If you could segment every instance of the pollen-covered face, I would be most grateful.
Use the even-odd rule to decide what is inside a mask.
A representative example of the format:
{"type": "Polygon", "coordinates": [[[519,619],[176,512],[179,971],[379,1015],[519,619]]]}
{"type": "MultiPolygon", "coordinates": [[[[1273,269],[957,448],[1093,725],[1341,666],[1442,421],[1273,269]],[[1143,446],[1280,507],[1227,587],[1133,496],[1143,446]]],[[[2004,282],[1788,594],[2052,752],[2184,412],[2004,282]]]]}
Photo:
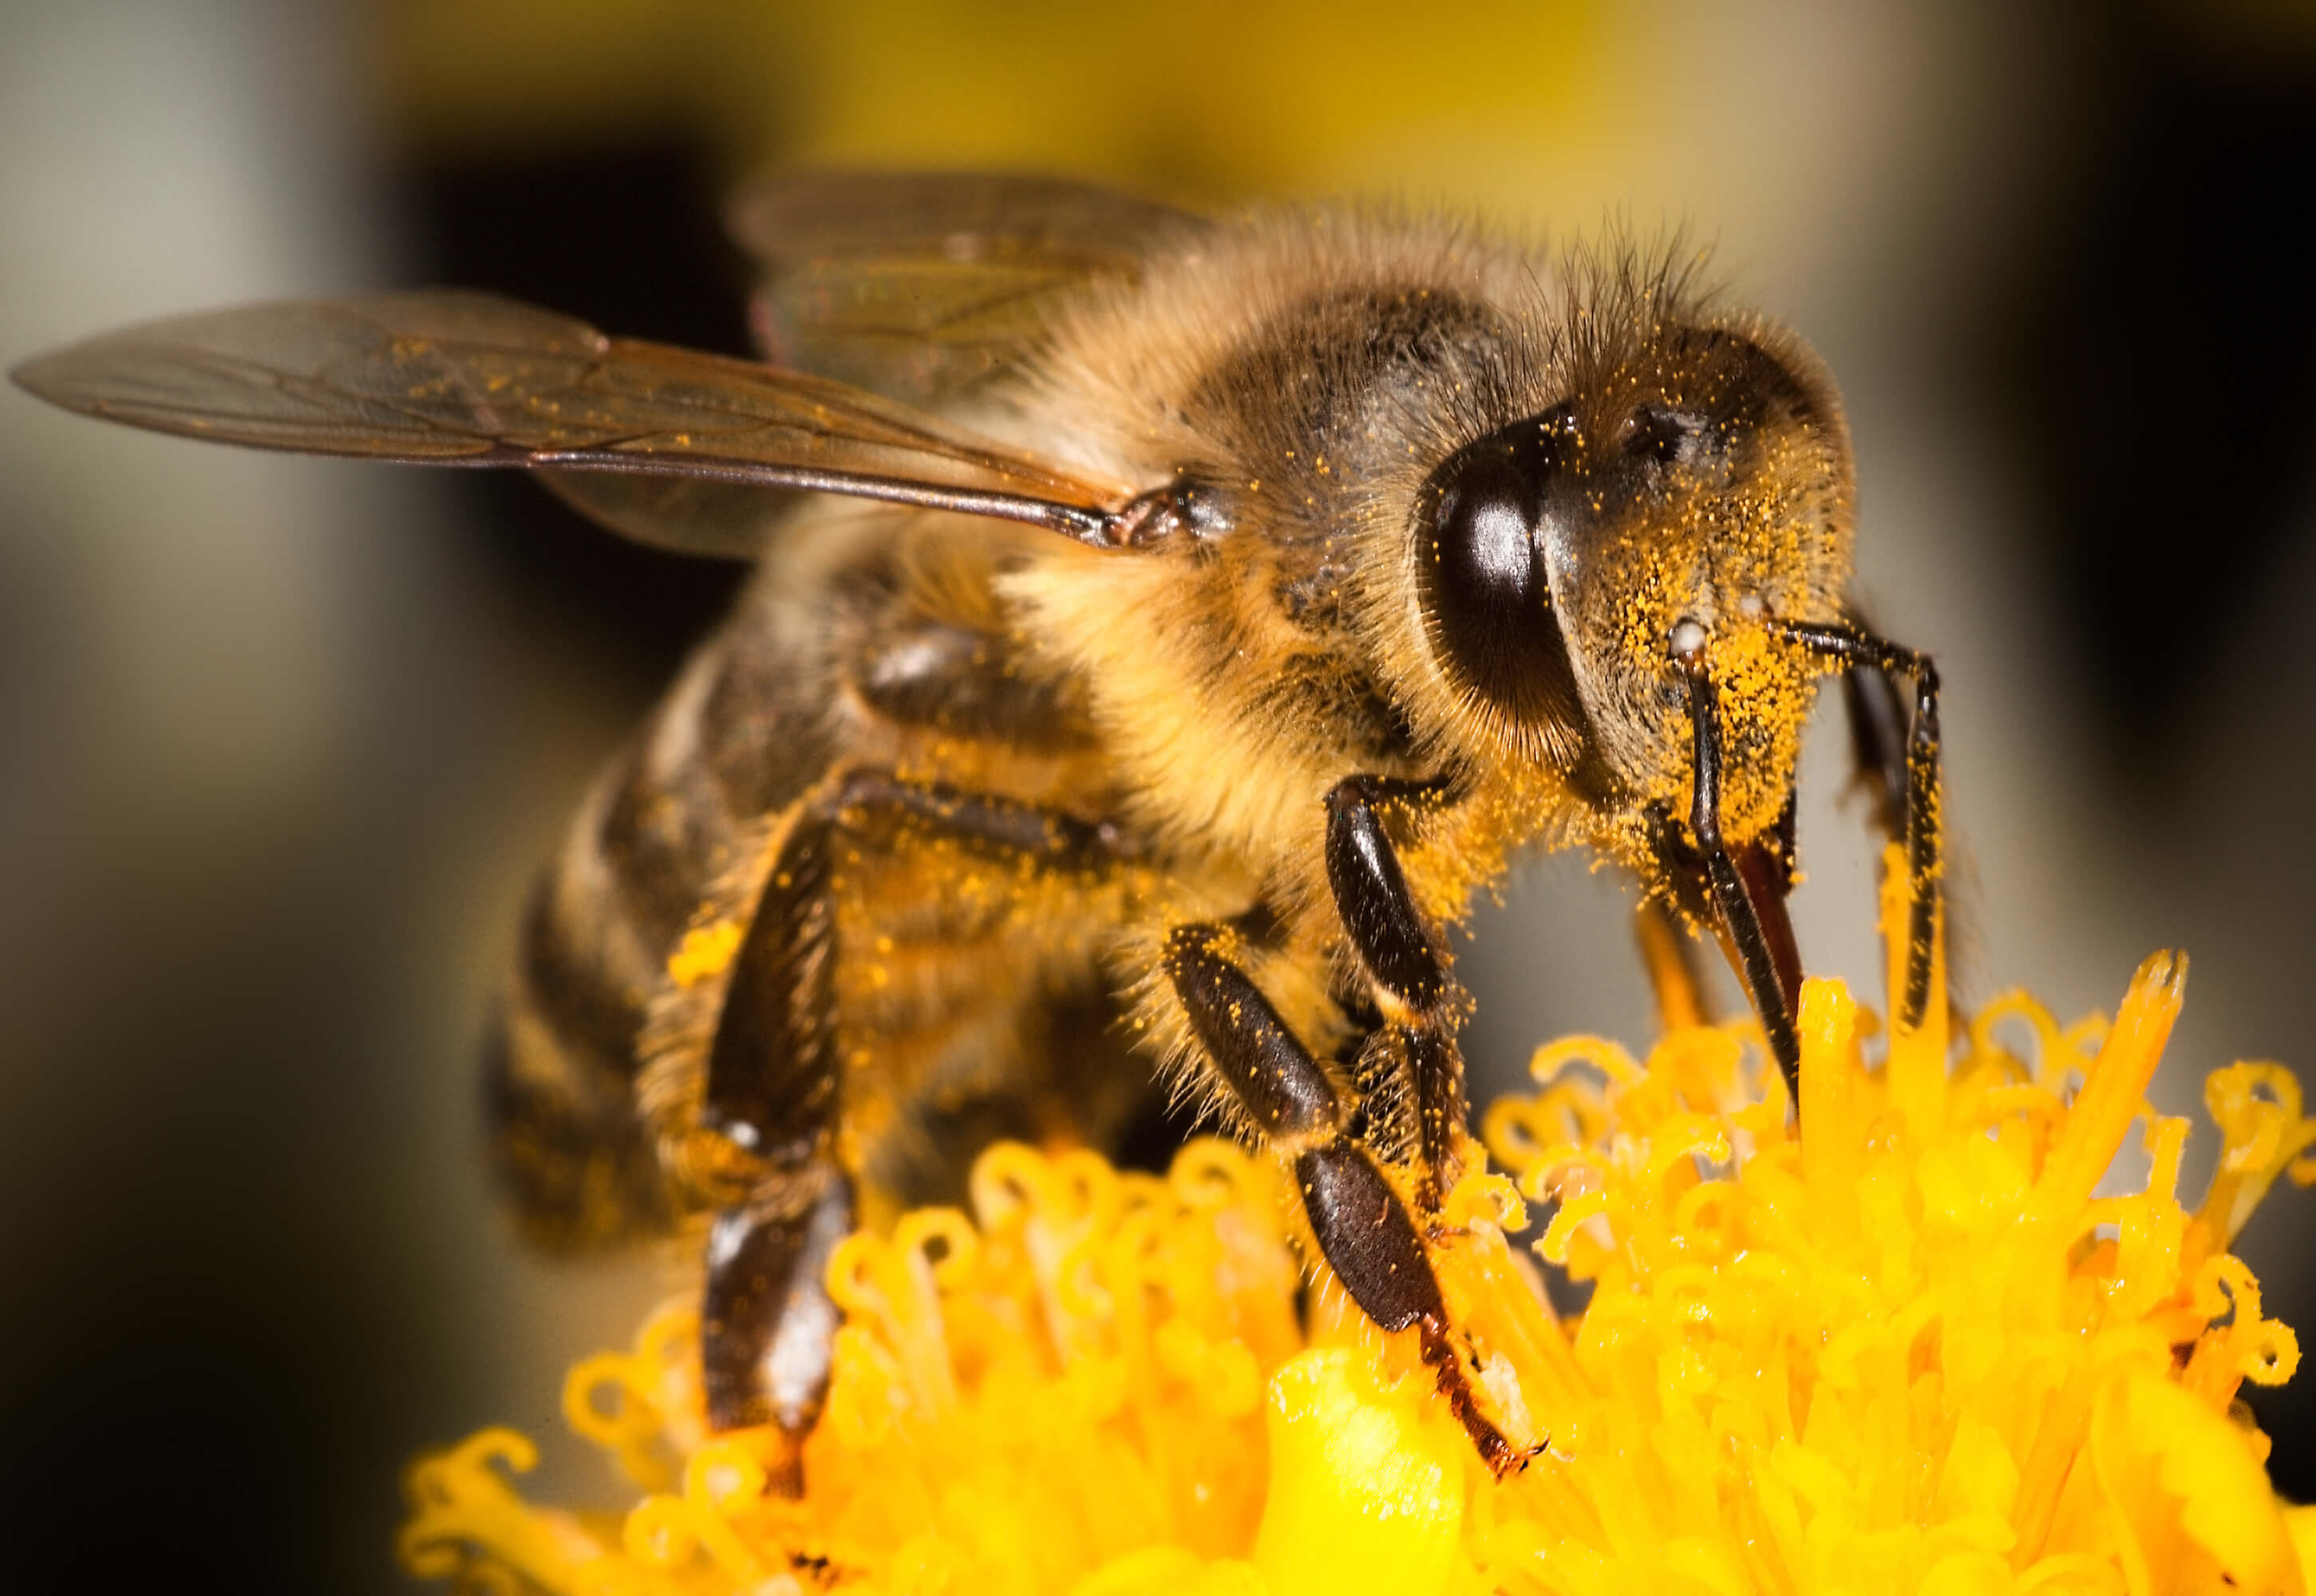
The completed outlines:
{"type": "Polygon", "coordinates": [[[1647,803],[1680,804],[1691,769],[1688,694],[1672,642],[1702,640],[1721,709],[1724,829],[1739,841],[1774,823],[1788,792],[1813,674],[1804,655],[1771,639],[1765,620],[1832,620],[1848,572],[1851,486],[1847,446],[1830,395],[1802,357],[1756,329],[1662,324],[1623,354],[1581,363],[1567,399],[1465,446],[1432,473],[1417,504],[1418,567],[1433,653],[1461,698],[1513,741],[1584,772],[1603,807],[1628,813],[1647,803]]]}

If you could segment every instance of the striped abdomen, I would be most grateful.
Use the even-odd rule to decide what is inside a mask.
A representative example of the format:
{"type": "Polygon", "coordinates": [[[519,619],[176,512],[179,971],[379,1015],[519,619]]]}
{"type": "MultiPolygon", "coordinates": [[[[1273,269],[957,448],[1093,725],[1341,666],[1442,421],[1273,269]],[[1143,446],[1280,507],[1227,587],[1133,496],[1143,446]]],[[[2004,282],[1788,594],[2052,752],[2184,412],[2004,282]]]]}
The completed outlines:
{"type": "Polygon", "coordinates": [[[638,1039],[673,950],[713,884],[733,868],[735,847],[818,775],[827,762],[825,717],[797,700],[808,662],[752,602],[701,649],[626,753],[599,779],[532,897],[486,1068],[485,1094],[498,1161],[528,1236],[558,1249],[609,1244],[664,1230],[678,1215],[650,1129],[637,1111],[638,1039]]]}

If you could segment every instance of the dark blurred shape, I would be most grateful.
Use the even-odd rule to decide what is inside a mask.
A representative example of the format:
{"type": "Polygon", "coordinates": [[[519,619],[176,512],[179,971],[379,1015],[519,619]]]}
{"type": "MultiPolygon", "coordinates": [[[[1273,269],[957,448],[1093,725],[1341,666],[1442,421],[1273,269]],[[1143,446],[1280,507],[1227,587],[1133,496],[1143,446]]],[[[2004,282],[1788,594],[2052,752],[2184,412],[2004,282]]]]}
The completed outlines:
{"type": "Polygon", "coordinates": [[[661,136],[594,146],[559,147],[508,156],[415,156],[398,177],[417,272],[444,283],[491,289],[594,322],[608,332],[737,355],[747,355],[746,270],[726,234],[722,214],[727,183],[707,147],[678,136],[661,136]]]}
{"type": "MultiPolygon", "coordinates": [[[[2311,1192],[2281,1181],[2272,1199],[2248,1226],[2234,1247],[2262,1279],[2277,1282],[2263,1303],[2263,1313],[2302,1329],[2311,1323],[2305,1310],[2310,1297],[2304,1273],[2294,1273],[2294,1256],[2303,1271],[2311,1192]]],[[[2312,1366],[2304,1359],[2298,1375],[2282,1386],[2243,1386],[2240,1395],[2274,1446],[2268,1459],[2269,1476],[2278,1493],[2295,1503],[2316,1502],[2316,1380],[2311,1380],[2312,1366]]]]}
{"type": "Polygon", "coordinates": [[[2316,430],[2316,295],[2312,295],[2304,203],[2316,191],[2316,49],[2265,48],[2213,19],[2147,4],[2107,9],[2078,35],[2092,77],[2075,207],[2060,211],[2017,299],[1993,325],[2010,329],[2001,359],[2017,366],[1991,386],[2012,396],[2018,465],[2037,497],[2046,563],[2112,771],[2142,799],[2153,798],[2167,762],[2150,756],[2178,745],[2195,708],[2214,687],[2218,655],[2257,586],[2273,572],[2316,481],[2308,442],[2316,430]]]}
{"type": "MultiPolygon", "coordinates": [[[[673,135],[588,147],[558,147],[508,156],[420,157],[398,179],[418,276],[438,283],[488,290],[588,320],[609,334],[747,356],[747,272],[721,221],[726,183],[706,147],[673,135]]],[[[692,642],[723,613],[746,567],[670,557],[602,531],[516,473],[459,473],[487,573],[521,611],[574,637],[638,705],[658,695],[692,642]]]]}

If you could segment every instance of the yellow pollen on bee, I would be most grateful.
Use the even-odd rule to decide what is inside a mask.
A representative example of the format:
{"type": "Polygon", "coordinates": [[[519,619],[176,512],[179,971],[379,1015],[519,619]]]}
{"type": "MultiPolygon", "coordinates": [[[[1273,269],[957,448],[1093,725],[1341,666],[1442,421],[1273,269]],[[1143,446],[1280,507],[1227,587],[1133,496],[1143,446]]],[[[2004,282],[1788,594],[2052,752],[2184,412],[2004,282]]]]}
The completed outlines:
{"type": "Polygon", "coordinates": [[[723,921],[689,931],[666,963],[668,976],[677,987],[687,990],[725,973],[735,958],[743,937],[743,927],[734,921],[723,921]]]}

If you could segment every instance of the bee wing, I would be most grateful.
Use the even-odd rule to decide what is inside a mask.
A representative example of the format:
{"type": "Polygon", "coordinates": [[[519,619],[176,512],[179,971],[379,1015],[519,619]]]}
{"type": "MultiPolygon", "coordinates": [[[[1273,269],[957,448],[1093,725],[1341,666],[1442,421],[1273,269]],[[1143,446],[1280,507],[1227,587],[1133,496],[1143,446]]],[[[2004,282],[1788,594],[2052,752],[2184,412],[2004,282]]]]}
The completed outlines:
{"type": "Polygon", "coordinates": [[[1019,362],[1044,337],[1054,301],[1096,278],[1136,279],[1153,250],[1168,241],[1192,243],[1208,224],[1190,212],[1096,187],[1051,177],[968,173],[806,173],[778,174],[741,191],[728,209],[729,229],[763,271],[754,306],[758,340],[767,358],[913,403],[929,404],[963,395],[1019,362]]]}
{"type": "Polygon", "coordinates": [[[427,464],[543,468],[687,480],[600,491],[567,476],[557,488],[621,531],[685,552],[744,556],[758,551],[777,488],[833,492],[1027,522],[1100,543],[1113,523],[1103,507],[1126,496],[1124,486],[1087,480],[886,400],[828,380],[724,357],[605,336],[583,322],[492,296],[457,290],[255,306],[164,320],[100,336],[25,362],[11,374],[22,387],[66,408],[160,432],[264,448],[427,464]]]}

